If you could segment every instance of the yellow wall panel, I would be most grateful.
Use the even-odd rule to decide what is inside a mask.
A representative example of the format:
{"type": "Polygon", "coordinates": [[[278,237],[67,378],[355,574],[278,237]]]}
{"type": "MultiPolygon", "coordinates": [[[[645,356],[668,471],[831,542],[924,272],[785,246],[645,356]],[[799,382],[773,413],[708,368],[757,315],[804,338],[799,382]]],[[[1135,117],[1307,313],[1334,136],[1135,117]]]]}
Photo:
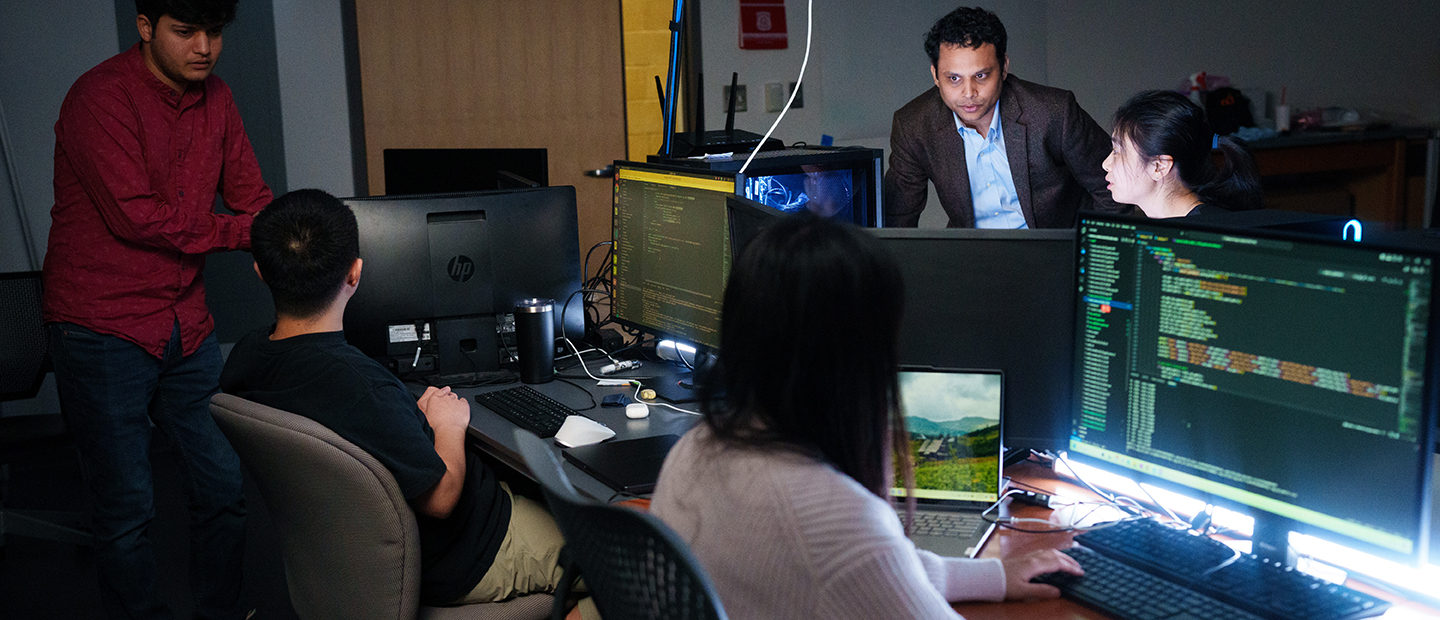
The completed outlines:
{"type": "Polygon", "coordinates": [[[622,0],[622,17],[626,102],[628,155],[629,159],[643,161],[645,157],[658,151],[662,140],[663,124],[654,78],[658,74],[664,81],[668,68],[669,38],[668,24],[673,10],[673,0],[622,0]]]}

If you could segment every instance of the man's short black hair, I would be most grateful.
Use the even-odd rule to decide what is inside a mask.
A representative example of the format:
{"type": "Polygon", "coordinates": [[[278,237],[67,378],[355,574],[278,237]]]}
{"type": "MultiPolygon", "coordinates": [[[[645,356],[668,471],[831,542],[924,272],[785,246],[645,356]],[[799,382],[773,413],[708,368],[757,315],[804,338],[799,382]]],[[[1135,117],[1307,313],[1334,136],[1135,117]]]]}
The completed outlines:
{"type": "Polygon", "coordinates": [[[932,67],[937,67],[941,45],[951,45],[976,49],[987,43],[994,45],[1000,69],[1004,67],[1007,45],[1007,35],[1003,24],[995,13],[979,7],[960,7],[941,18],[934,24],[925,37],[925,50],[932,63],[932,67]]]}
{"type": "Polygon", "coordinates": [[[359,253],[357,220],[350,208],[332,195],[317,189],[303,189],[288,193],[275,200],[255,217],[251,229],[252,254],[261,276],[271,291],[277,314],[299,318],[313,317],[325,311],[335,299],[359,253]]]}
{"type": "Polygon", "coordinates": [[[238,0],[136,0],[137,14],[146,16],[152,25],[157,24],[161,16],[167,15],[180,22],[205,27],[226,26],[235,19],[238,0]]]}

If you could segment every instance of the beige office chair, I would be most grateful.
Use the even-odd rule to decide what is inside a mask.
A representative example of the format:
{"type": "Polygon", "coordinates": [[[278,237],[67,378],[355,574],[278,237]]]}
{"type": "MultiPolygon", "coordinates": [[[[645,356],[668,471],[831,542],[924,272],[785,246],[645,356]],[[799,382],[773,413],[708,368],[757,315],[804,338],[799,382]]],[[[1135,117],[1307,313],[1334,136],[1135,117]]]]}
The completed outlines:
{"type": "Polygon", "coordinates": [[[222,393],[211,401],[212,414],[250,472],[268,508],[280,537],[288,587],[294,609],[302,620],[370,620],[455,619],[536,620],[547,617],[554,597],[547,594],[523,596],[506,602],[452,607],[420,607],[420,546],[415,518],[392,475],[371,456],[313,420],[222,393]]]}

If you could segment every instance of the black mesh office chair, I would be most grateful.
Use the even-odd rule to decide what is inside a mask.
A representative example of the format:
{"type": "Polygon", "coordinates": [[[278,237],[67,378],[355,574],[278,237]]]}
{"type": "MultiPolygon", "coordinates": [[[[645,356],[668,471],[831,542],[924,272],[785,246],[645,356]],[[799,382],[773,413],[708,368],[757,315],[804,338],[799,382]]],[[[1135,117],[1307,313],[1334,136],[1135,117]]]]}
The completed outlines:
{"type": "MultiPolygon", "coordinates": [[[[726,616],[708,576],[685,544],[669,527],[650,514],[623,507],[611,506],[582,498],[570,483],[554,453],[534,434],[518,429],[514,432],[527,467],[539,482],[566,542],[563,554],[567,569],[555,600],[563,602],[574,579],[582,576],[604,620],[724,620],[726,616]]],[[[552,620],[560,620],[564,614],[558,603],[552,611],[552,620]]]]}
{"type": "MultiPolygon", "coordinates": [[[[41,316],[41,281],[39,272],[0,273],[0,402],[35,398],[49,369],[47,334],[41,316]]],[[[23,454],[34,454],[68,444],[68,437],[61,416],[46,415],[0,416],[0,549],[6,535],[24,535],[80,545],[91,545],[91,533],[78,527],[85,522],[85,514],[70,512],[8,509],[4,507],[5,495],[8,490],[9,464],[12,459],[23,454]]]]}

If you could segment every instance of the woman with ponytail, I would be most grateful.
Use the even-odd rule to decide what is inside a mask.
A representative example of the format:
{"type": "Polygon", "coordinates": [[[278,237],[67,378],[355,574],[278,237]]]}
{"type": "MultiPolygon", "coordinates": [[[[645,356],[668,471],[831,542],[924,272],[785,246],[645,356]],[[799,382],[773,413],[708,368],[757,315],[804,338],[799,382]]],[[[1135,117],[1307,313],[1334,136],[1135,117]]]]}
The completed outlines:
{"type": "Polygon", "coordinates": [[[1233,138],[1212,134],[1200,107],[1178,93],[1157,90],[1141,92],[1122,105],[1114,116],[1111,153],[1102,164],[1110,190],[1117,202],[1137,205],[1150,218],[1162,218],[1200,215],[1261,208],[1262,198],[1256,167],[1243,142],[1233,138]],[[1213,151],[1219,151],[1221,164],[1216,166],[1213,151]]]}

